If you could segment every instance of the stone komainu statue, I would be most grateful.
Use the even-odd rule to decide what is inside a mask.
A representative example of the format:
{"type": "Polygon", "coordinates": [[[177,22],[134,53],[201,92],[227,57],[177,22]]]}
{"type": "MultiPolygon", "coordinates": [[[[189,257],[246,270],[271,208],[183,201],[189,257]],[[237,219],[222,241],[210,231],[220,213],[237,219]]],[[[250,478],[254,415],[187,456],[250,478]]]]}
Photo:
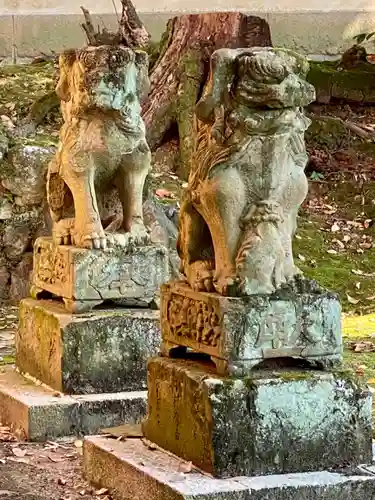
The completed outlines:
{"type": "Polygon", "coordinates": [[[148,241],[148,234],[143,224],[142,207],[142,192],[146,176],[150,168],[150,151],[145,138],[145,128],[140,113],[141,109],[140,102],[149,89],[148,70],[148,58],[146,53],[119,46],[100,46],[65,52],[59,57],[60,76],[56,91],[61,100],[61,106],[64,122],[60,132],[60,142],[55,158],[49,165],[47,181],[47,198],[54,224],[53,235],[56,243],[88,248],[104,248],[109,244],[127,245],[130,240],[138,244],[148,241]],[[113,217],[104,222],[98,208],[98,197],[105,198],[113,186],[117,187],[122,207],[122,217],[113,217]],[[74,201],[74,217],[65,217],[74,201]]]}
{"type": "Polygon", "coordinates": [[[299,273],[293,261],[292,240],[296,227],[297,212],[307,193],[307,181],[304,171],[307,161],[304,134],[310,123],[301,109],[315,99],[315,90],[305,79],[309,67],[305,58],[289,50],[269,48],[221,49],[212,54],[210,81],[196,109],[197,124],[195,153],[187,189],[182,199],[178,248],[181,259],[181,271],[194,289],[212,291],[231,296],[270,293],[299,273]]]}

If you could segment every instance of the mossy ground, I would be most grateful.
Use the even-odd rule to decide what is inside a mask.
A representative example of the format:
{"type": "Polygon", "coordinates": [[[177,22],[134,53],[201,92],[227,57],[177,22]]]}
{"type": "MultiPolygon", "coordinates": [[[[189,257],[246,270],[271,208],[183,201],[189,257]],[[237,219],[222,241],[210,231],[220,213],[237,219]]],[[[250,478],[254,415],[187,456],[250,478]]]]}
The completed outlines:
{"type": "Polygon", "coordinates": [[[55,70],[52,62],[45,62],[43,63],[0,67],[0,115],[8,116],[14,124],[18,124],[20,120],[27,116],[31,106],[36,100],[44,95],[54,87],[54,78],[55,70]]]}

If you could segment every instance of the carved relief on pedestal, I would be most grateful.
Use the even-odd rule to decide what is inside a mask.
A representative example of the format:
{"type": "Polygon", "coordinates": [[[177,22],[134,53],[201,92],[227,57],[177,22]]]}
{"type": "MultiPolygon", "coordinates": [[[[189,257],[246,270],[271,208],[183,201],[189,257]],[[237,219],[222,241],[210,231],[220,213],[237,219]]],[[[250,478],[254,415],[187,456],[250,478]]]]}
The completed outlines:
{"type": "Polygon", "coordinates": [[[213,353],[217,354],[222,332],[221,325],[221,313],[215,302],[202,300],[202,297],[190,297],[171,292],[167,297],[164,297],[163,314],[163,318],[165,326],[168,331],[167,335],[169,340],[174,340],[178,343],[182,341],[182,345],[194,347],[199,349],[199,345],[207,352],[213,353]]]}
{"type": "Polygon", "coordinates": [[[163,347],[163,354],[170,355],[177,348],[189,348],[196,352],[205,353],[213,358],[221,374],[245,374],[255,366],[266,359],[295,357],[307,360],[316,367],[328,367],[340,362],[342,353],[341,324],[341,308],[336,296],[322,290],[318,293],[302,293],[295,295],[292,290],[286,290],[283,297],[261,295],[238,298],[232,297],[224,297],[216,293],[195,292],[184,282],[173,282],[162,287],[161,300],[161,316],[163,347]]]}
{"type": "Polygon", "coordinates": [[[89,310],[93,307],[107,300],[130,306],[148,306],[158,297],[160,285],[169,278],[169,268],[168,253],[165,248],[157,245],[137,247],[133,253],[122,247],[109,248],[105,251],[83,249],[71,246],[55,245],[50,238],[40,238],[35,242],[33,278],[34,297],[38,298],[38,292],[45,291],[64,299],[69,309],[75,312],[89,310]]]}

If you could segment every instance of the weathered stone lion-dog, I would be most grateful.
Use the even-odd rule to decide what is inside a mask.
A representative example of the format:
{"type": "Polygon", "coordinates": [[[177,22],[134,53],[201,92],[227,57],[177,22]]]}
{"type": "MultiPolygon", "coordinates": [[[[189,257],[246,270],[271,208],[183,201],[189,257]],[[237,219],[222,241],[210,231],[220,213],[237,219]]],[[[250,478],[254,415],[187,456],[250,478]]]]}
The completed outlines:
{"type": "Polygon", "coordinates": [[[104,249],[113,244],[124,246],[130,241],[139,244],[148,242],[148,233],[143,223],[142,206],[142,195],[145,179],[150,169],[151,161],[150,151],[145,138],[145,128],[141,115],[141,100],[149,91],[148,66],[148,55],[144,52],[120,46],[101,46],[67,51],[61,55],[59,61],[60,77],[55,91],[60,98],[64,123],[61,129],[58,150],[48,169],[47,180],[47,198],[53,222],[53,238],[56,243],[86,248],[104,249]],[[99,194],[104,196],[113,186],[117,187],[124,214],[103,221],[99,212],[97,199],[99,194]],[[74,202],[75,217],[65,218],[67,209],[74,202]]]}

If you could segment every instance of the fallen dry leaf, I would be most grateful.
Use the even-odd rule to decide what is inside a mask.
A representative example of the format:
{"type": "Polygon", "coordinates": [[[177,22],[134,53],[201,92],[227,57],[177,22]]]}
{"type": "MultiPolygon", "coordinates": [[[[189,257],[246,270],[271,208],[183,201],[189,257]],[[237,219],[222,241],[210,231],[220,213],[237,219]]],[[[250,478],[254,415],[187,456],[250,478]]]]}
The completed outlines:
{"type": "Polygon", "coordinates": [[[193,465],[191,461],[189,462],[183,462],[179,464],[179,469],[178,467],[179,472],[185,473],[189,473],[192,472],[193,468],[193,465]]]}
{"type": "Polygon", "coordinates": [[[361,352],[359,353],[366,352],[375,352],[375,344],[371,342],[367,341],[363,341],[359,342],[352,342],[348,343],[348,347],[355,352],[361,352]]]}
{"type": "Polygon", "coordinates": [[[347,293],[346,294],[348,302],[354,305],[358,304],[360,302],[359,299],[356,299],[352,297],[347,293]]]}
{"type": "Polygon", "coordinates": [[[142,442],[148,449],[153,451],[157,449],[157,445],[148,440],[144,438],[143,437],[142,442]]]}
{"type": "Polygon", "coordinates": [[[363,275],[364,273],[363,271],[355,269],[352,269],[352,273],[356,275],[363,275]]]}
{"type": "Polygon", "coordinates": [[[373,223],[373,220],[371,219],[366,219],[363,224],[365,228],[369,228],[373,223]]]}
{"type": "Polygon", "coordinates": [[[101,433],[117,439],[136,438],[143,438],[143,433],[141,424],[126,424],[111,428],[106,428],[101,430],[101,433]]]}
{"type": "Polygon", "coordinates": [[[345,246],[342,241],[341,241],[337,239],[333,239],[332,242],[337,244],[342,250],[343,248],[344,250],[345,246]]]}
{"type": "Polygon", "coordinates": [[[17,447],[12,449],[12,452],[16,457],[21,458],[26,456],[27,450],[25,449],[17,448],[17,447]]]}
{"type": "Polygon", "coordinates": [[[340,231],[340,226],[335,222],[331,227],[331,232],[335,232],[340,231]]]}
{"type": "Polygon", "coordinates": [[[303,255],[299,254],[298,255],[298,259],[303,262],[307,261],[306,260],[306,259],[303,255]]]}
{"type": "Polygon", "coordinates": [[[83,446],[83,441],[81,440],[78,440],[74,441],[74,446],[77,448],[82,448],[83,446]]]}
{"type": "Polygon", "coordinates": [[[333,249],[328,249],[327,252],[329,254],[337,254],[337,251],[333,249]]]}
{"type": "Polygon", "coordinates": [[[96,491],[95,490],[95,495],[97,496],[101,496],[107,494],[109,490],[106,488],[102,488],[100,489],[96,491]]]}

